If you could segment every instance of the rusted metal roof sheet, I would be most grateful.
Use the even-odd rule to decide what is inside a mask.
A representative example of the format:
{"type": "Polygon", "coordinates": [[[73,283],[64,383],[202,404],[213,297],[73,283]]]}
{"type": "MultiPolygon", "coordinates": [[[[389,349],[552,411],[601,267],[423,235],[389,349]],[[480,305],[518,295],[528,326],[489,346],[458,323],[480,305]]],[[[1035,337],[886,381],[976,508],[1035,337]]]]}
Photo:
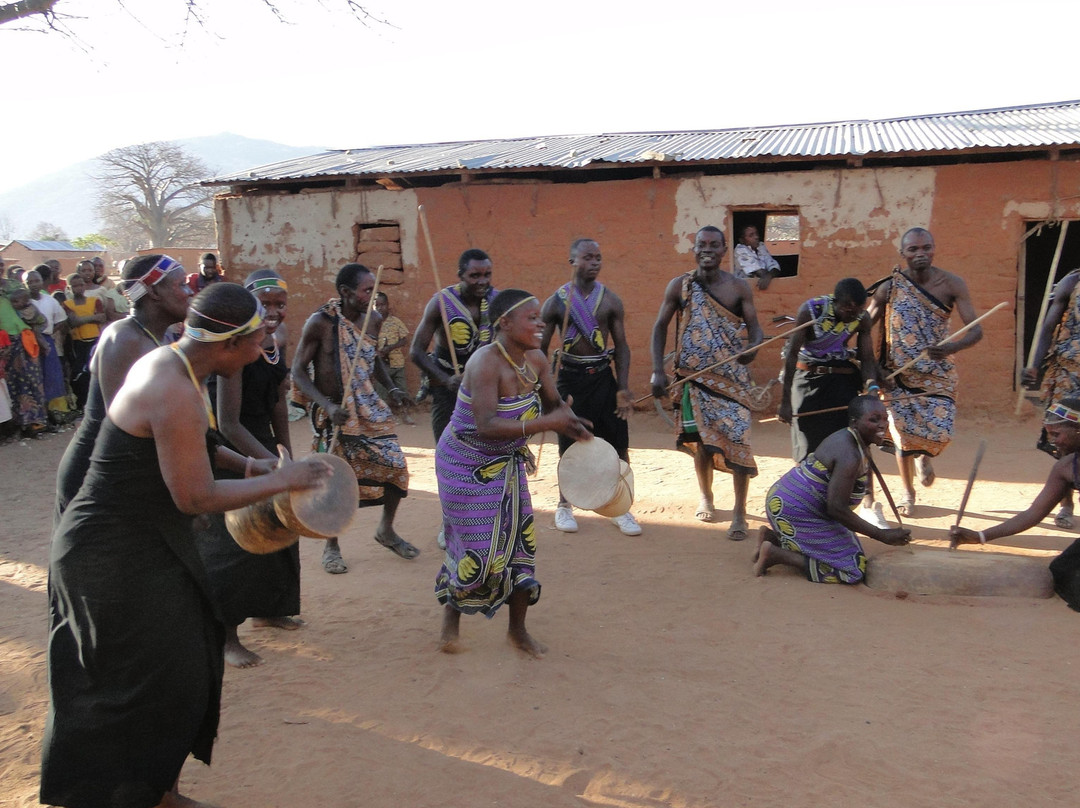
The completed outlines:
{"type": "Polygon", "coordinates": [[[288,160],[214,178],[206,184],[224,184],[340,176],[396,176],[414,173],[434,174],[515,169],[575,169],[598,164],[653,164],[778,159],[878,156],[974,150],[1080,146],[1080,100],[1050,104],[870,121],[855,121],[700,131],[575,135],[378,147],[334,151],[288,160]]]}

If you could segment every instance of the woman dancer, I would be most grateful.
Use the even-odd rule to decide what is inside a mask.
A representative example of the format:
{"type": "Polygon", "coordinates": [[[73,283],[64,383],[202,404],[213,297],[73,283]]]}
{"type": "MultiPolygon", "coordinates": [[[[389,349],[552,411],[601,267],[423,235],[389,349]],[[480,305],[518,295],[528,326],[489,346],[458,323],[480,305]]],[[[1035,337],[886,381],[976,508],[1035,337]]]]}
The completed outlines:
{"type": "Polygon", "coordinates": [[[478,350],[467,363],[449,426],[442,434],[436,453],[436,470],[446,544],[446,560],[436,579],[436,596],[445,607],[440,650],[458,653],[460,614],[481,613],[491,618],[503,603],[509,603],[509,640],[515,647],[535,657],[542,657],[547,648],[526,632],[525,613],[540,597],[540,585],[534,576],[535,534],[525,467],[533,461],[526,447],[527,435],[552,430],[578,441],[590,439],[589,422],[578,417],[558,394],[545,356],[539,349],[544,328],[539,301],[527,292],[510,288],[493,297],[489,311],[498,332],[493,343],[478,350]]]}

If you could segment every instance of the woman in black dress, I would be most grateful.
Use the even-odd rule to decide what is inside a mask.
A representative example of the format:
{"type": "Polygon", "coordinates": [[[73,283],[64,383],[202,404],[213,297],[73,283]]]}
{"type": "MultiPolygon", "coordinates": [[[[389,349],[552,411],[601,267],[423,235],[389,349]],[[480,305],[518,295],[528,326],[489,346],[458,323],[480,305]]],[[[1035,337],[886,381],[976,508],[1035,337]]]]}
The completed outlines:
{"type": "Polygon", "coordinates": [[[107,411],[84,483],[61,518],[51,547],[49,591],[51,628],[49,646],[50,707],[43,744],[41,802],[71,808],[145,808],[193,804],[175,791],[180,771],[188,753],[208,763],[217,727],[221,691],[223,628],[192,536],[191,515],[239,508],[283,491],[314,487],[330,474],[329,466],[317,460],[269,471],[268,464],[218,450],[219,461],[242,471],[246,466],[268,472],[248,479],[215,480],[204,436],[214,422],[202,380],[213,374],[231,376],[261,355],[263,332],[261,307],[251,294],[238,285],[219,282],[193,299],[179,343],[156,349],[135,363],[107,411]]]}

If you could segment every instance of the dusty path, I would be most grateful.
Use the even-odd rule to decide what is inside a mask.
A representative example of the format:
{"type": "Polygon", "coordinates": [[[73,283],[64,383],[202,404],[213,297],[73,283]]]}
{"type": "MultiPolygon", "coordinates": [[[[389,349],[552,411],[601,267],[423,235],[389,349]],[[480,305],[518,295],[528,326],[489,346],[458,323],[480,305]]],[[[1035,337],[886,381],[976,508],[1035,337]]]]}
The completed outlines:
{"type": "MultiPolygon", "coordinates": [[[[401,561],[371,540],[376,514],[363,511],[341,543],[352,571],[331,577],[318,566],[319,543],[303,540],[303,631],[241,628],[241,638],[267,660],[260,668],[226,673],[223,722],[212,768],[189,761],[181,782],[186,793],[227,807],[420,808],[439,806],[824,806],[1060,806],[1073,804],[1080,775],[1078,688],[1080,617],[1059,601],[896,598],[859,587],[815,586],[780,568],[759,580],[751,572],[752,543],[725,540],[726,520],[707,527],[691,519],[697,500],[690,459],[671,450],[671,436],[658,417],[640,414],[631,427],[642,537],[628,540],[602,518],[579,514],[580,533],[566,536],[551,528],[556,454],[549,444],[533,489],[541,530],[538,572],[544,595],[530,615],[530,629],[552,649],[543,661],[527,660],[504,644],[505,617],[463,619],[466,653],[451,657],[435,652],[440,614],[431,589],[441,559],[434,542],[439,516],[427,423],[402,429],[414,482],[399,518],[399,531],[424,550],[416,562],[401,561]]],[[[36,806],[37,768],[45,709],[45,571],[55,469],[68,435],[0,450],[0,805],[36,806]]],[[[986,526],[1027,505],[1040,487],[1051,461],[1033,450],[1035,422],[996,425],[965,525],[986,526]]],[[[991,424],[965,421],[957,440],[937,464],[938,482],[923,497],[915,536],[940,543],[957,505],[977,441],[991,424]]],[[[759,515],[767,486],[789,466],[786,427],[756,425],[753,438],[762,474],[751,483],[750,514],[759,515]]],[[[1010,545],[1019,551],[1050,555],[1076,537],[1047,523],[1010,545]]],[[[728,516],[730,483],[718,474],[718,519],[728,516]]],[[[894,464],[882,458],[888,481],[898,487],[894,464]]],[[[299,422],[293,445],[307,444],[299,422]]]]}

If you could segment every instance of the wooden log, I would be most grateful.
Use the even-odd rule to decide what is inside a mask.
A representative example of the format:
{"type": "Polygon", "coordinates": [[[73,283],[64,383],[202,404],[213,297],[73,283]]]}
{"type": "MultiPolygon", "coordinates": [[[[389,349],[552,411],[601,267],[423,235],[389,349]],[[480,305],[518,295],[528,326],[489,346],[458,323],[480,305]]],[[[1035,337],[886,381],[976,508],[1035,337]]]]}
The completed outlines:
{"type": "Polygon", "coordinates": [[[979,551],[952,551],[934,548],[918,547],[884,553],[868,559],[865,583],[872,589],[917,595],[951,595],[981,597],[1049,598],[1054,594],[1052,577],[1045,559],[979,551]]]}

